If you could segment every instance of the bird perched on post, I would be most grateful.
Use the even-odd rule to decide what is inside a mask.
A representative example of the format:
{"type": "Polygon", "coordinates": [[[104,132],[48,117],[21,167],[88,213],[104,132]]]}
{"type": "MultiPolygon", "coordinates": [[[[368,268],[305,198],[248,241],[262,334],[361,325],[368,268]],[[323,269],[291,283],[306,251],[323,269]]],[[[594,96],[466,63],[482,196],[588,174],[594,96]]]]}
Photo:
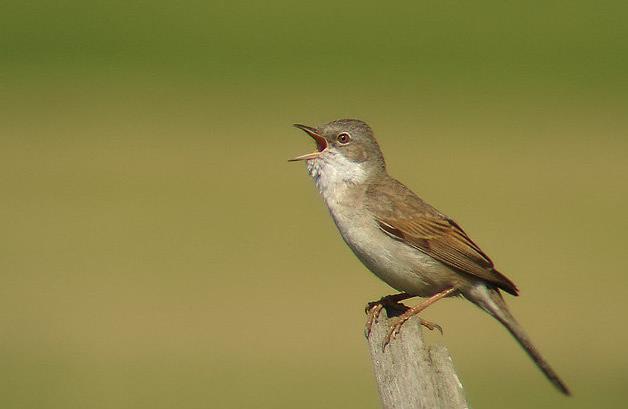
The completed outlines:
{"type": "MultiPolygon", "coordinates": [[[[506,327],[549,380],[564,394],[570,395],[568,388],[533,345],[524,330],[511,314],[501,295],[501,291],[517,296],[518,290],[512,281],[495,269],[493,262],[455,221],[429,205],[403,184],[388,175],[383,155],[370,127],[363,121],[352,119],[341,119],[316,127],[294,124],[313,138],[316,144],[316,152],[296,157],[291,161],[305,161],[308,173],[313,179],[343,239],[363,264],[377,276],[400,293],[387,296],[367,306],[366,336],[384,306],[399,306],[399,301],[416,296],[425,297],[425,301],[405,311],[391,327],[384,341],[383,348],[394,338],[408,319],[443,297],[461,296],[475,304],[495,318],[506,327]]],[[[421,319],[422,324],[431,329],[441,327],[421,319]]]]}

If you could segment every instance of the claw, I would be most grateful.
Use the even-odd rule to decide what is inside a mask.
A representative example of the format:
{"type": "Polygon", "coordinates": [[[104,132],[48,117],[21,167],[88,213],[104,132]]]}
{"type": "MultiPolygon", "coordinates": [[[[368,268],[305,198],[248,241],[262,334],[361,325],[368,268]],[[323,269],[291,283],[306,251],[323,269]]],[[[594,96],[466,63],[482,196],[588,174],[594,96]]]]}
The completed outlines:
{"type": "Polygon", "coordinates": [[[365,314],[369,314],[370,311],[376,306],[381,304],[381,302],[379,301],[371,301],[373,302],[368,302],[364,309],[365,313],[365,314]]]}
{"type": "Polygon", "coordinates": [[[407,320],[408,319],[401,318],[396,320],[394,324],[390,327],[386,337],[384,339],[382,347],[382,352],[385,352],[386,346],[393,340],[394,340],[399,333],[402,326],[407,320]]]}
{"type": "MultiPolygon", "coordinates": [[[[444,290],[430,297],[420,304],[407,310],[407,311],[403,313],[391,327],[383,343],[382,348],[384,352],[387,345],[399,332],[403,324],[413,316],[416,315],[432,304],[441,299],[456,293],[457,290],[453,287],[444,290]]],[[[431,330],[438,329],[442,333],[442,328],[436,324],[419,318],[420,324],[431,330]]]]}
{"type": "MultiPolygon", "coordinates": [[[[410,315],[409,317],[401,317],[395,321],[395,323],[390,327],[386,337],[383,342],[382,348],[382,352],[385,352],[386,347],[390,342],[396,338],[405,322],[406,322],[410,319],[410,315]]],[[[439,325],[430,321],[424,320],[417,316],[419,323],[427,328],[431,331],[435,329],[439,330],[442,336],[443,332],[442,327],[439,325]]]]}
{"type": "Polygon", "coordinates": [[[432,330],[436,329],[441,333],[439,334],[443,335],[443,330],[441,326],[433,322],[432,322],[419,318],[419,321],[420,325],[424,326],[431,331],[434,331],[432,330]]]}
{"type": "Polygon", "coordinates": [[[370,302],[372,303],[367,304],[366,312],[368,316],[365,326],[364,332],[367,339],[369,338],[372,328],[373,324],[377,322],[380,313],[383,308],[383,304],[375,302],[370,302]]]}
{"type": "Polygon", "coordinates": [[[401,301],[412,297],[412,295],[405,293],[400,293],[386,296],[377,301],[369,302],[365,308],[365,312],[368,316],[365,326],[364,333],[367,339],[369,338],[373,324],[376,323],[381,312],[381,310],[385,308],[397,311],[401,314],[405,313],[410,309],[406,306],[401,301]]]}

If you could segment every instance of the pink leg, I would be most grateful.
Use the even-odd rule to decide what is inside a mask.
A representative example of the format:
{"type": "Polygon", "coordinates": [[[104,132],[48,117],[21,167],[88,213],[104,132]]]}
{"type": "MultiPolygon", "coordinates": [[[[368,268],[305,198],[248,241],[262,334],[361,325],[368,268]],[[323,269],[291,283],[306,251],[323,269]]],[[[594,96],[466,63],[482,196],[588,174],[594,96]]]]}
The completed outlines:
{"type": "Polygon", "coordinates": [[[365,311],[368,317],[365,326],[365,335],[368,340],[373,325],[377,320],[383,308],[392,308],[401,311],[406,311],[408,307],[398,302],[413,297],[412,295],[405,293],[400,293],[386,296],[377,301],[369,302],[366,307],[365,311]]]}
{"type": "MultiPolygon", "coordinates": [[[[383,343],[382,347],[383,351],[392,339],[393,340],[399,332],[404,323],[410,319],[413,316],[419,313],[437,301],[453,293],[456,289],[450,288],[432,296],[421,303],[409,309],[400,316],[399,316],[397,320],[391,327],[383,343]]],[[[436,324],[426,321],[421,320],[421,324],[432,330],[437,327],[442,333],[442,329],[436,324]]]]}

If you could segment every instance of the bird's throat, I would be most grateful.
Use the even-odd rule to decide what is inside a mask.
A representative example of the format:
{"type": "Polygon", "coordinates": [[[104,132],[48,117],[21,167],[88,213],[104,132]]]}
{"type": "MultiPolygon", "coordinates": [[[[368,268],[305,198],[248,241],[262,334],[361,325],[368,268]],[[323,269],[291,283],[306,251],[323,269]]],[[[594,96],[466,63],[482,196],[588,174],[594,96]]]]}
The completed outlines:
{"type": "Polygon", "coordinates": [[[321,155],[319,158],[307,161],[307,169],[308,173],[313,179],[321,195],[329,207],[332,207],[335,202],[349,200],[357,191],[361,190],[368,179],[369,175],[361,163],[352,162],[341,155],[331,153],[327,155],[321,155]]]}

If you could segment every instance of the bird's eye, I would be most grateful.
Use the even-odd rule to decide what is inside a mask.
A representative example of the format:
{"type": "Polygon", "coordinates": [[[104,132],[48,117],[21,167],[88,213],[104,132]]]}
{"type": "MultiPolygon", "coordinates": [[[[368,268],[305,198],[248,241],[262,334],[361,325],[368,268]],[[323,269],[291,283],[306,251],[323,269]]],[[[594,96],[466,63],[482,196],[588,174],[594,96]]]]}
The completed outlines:
{"type": "Polygon", "coordinates": [[[337,141],[342,144],[346,144],[350,142],[351,138],[351,137],[348,133],[344,132],[342,133],[340,133],[337,137],[337,141]]]}

